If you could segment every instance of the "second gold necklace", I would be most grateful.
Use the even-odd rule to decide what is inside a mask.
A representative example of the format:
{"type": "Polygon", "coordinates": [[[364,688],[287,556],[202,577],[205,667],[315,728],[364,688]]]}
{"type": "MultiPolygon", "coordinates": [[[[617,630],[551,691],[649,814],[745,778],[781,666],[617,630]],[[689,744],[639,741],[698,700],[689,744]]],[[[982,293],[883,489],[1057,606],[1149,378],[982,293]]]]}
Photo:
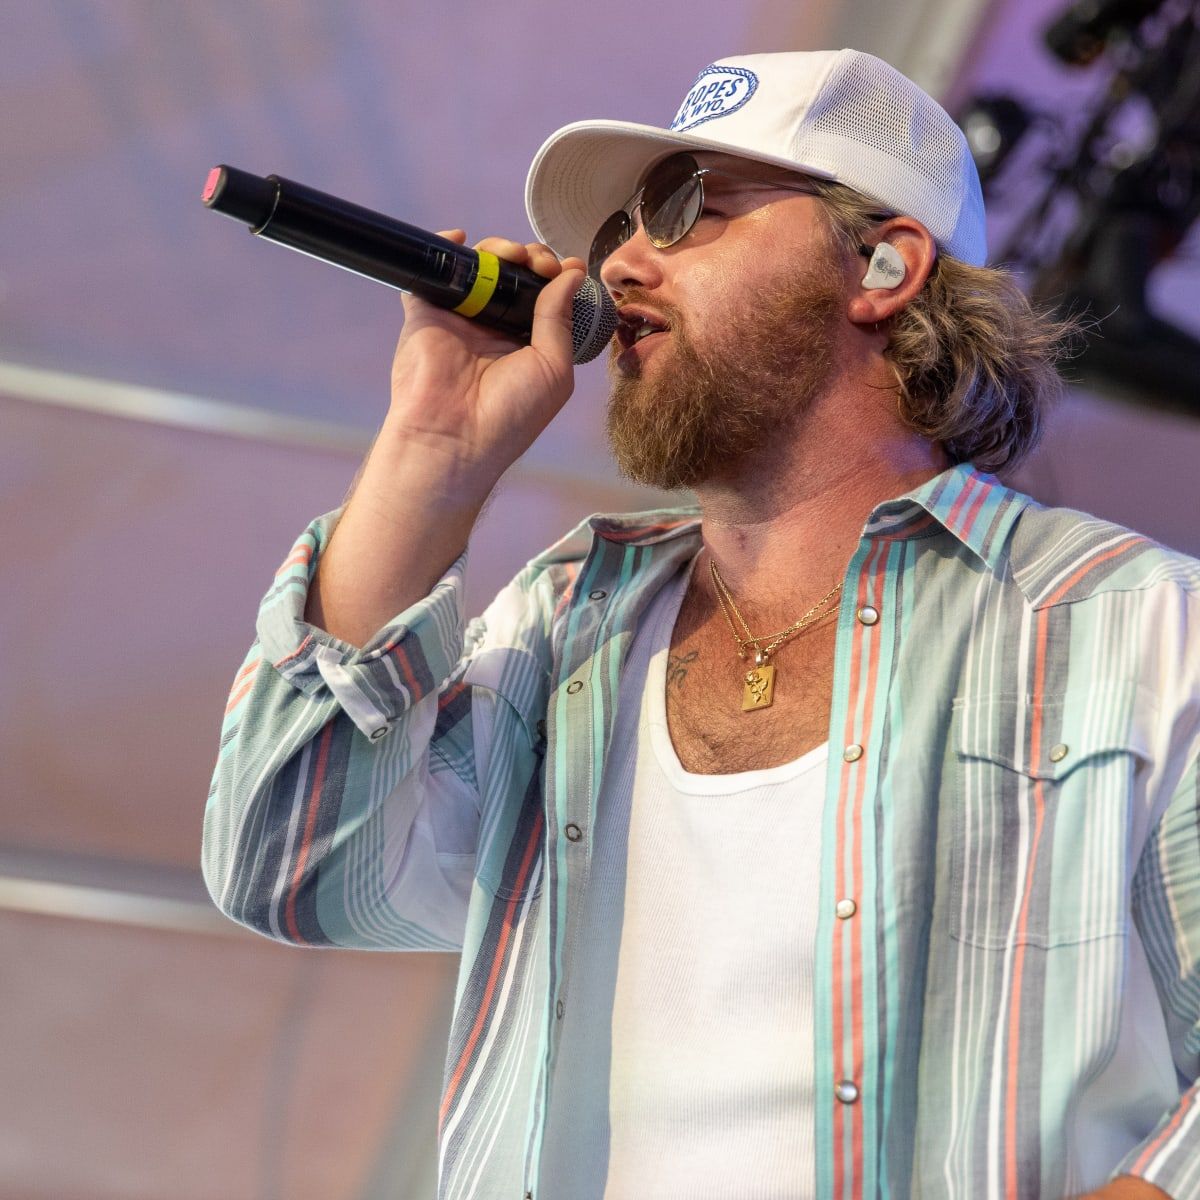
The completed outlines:
{"type": "Polygon", "coordinates": [[[755,711],[769,707],[773,703],[776,669],[770,658],[779,647],[830,613],[842,586],[841,581],[799,618],[785,629],[770,635],[756,636],[751,633],[718,569],[714,560],[710,558],[710,572],[719,604],[738,646],[739,658],[746,660],[753,651],[754,666],[743,675],[742,711],[755,711]]]}

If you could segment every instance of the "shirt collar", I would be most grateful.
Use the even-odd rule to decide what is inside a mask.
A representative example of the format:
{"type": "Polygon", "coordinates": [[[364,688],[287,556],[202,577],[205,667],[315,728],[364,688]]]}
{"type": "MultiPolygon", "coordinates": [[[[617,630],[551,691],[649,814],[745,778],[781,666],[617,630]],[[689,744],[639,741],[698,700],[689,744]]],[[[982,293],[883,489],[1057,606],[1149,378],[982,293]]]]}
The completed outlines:
{"type": "Polygon", "coordinates": [[[700,510],[695,505],[681,508],[622,514],[599,514],[591,517],[588,523],[594,535],[612,542],[642,545],[650,545],[690,535],[698,536],[700,527],[700,510]]]}
{"type": "Polygon", "coordinates": [[[899,538],[920,535],[935,521],[977,555],[992,571],[998,570],[1013,526],[1031,500],[1001,483],[997,478],[979,471],[965,462],[950,468],[901,497],[883,503],[874,510],[864,530],[865,536],[899,538]]]}
{"type": "MultiPolygon", "coordinates": [[[[1030,499],[966,463],[953,466],[913,490],[876,507],[864,528],[864,536],[901,539],[923,535],[934,522],[942,526],[982,560],[993,572],[999,568],[1010,531],[1030,499]]],[[[608,541],[649,546],[683,537],[699,538],[700,509],[692,507],[619,515],[597,515],[588,521],[593,534],[608,541]]]]}

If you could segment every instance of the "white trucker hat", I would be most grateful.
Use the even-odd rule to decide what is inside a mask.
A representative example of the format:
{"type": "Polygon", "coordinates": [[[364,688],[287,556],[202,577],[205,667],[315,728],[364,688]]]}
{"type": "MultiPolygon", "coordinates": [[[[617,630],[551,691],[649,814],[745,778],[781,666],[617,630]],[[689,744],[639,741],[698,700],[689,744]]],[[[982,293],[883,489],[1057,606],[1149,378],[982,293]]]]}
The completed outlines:
{"type": "Polygon", "coordinates": [[[842,182],[894,212],[919,219],[944,253],[975,266],[984,264],[987,252],[983,202],[978,174],[961,130],[939,104],[905,76],[877,57],[850,49],[835,51],[770,53],[724,59],[703,69],[691,85],[669,129],[617,121],[596,120],[571,123],[552,134],[536,154],[526,182],[526,210],[536,235],[563,256],[586,256],[599,225],[629,199],[644,173],[656,161],[677,151],[718,151],[842,182]]]}

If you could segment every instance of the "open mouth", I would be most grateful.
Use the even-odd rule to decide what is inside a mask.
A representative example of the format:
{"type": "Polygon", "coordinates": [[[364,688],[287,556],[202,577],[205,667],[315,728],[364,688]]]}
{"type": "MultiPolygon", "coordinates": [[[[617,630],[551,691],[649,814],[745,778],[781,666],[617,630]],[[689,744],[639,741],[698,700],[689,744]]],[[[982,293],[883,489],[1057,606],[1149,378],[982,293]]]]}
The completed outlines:
{"type": "Polygon", "coordinates": [[[618,343],[624,351],[657,333],[667,332],[670,328],[667,322],[651,313],[643,311],[624,310],[619,313],[619,321],[616,333],[618,343]]]}

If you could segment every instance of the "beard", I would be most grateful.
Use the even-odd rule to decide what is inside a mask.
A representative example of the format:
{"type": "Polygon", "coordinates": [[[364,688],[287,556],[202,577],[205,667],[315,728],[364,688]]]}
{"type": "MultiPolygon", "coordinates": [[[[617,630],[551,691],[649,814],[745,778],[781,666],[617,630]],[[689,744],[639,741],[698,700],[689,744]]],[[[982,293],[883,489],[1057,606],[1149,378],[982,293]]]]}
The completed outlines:
{"type": "Polygon", "coordinates": [[[702,349],[690,334],[680,311],[633,287],[623,294],[625,304],[643,300],[668,320],[671,345],[660,350],[651,380],[640,372],[615,375],[615,360],[620,351],[615,346],[609,366],[614,378],[607,414],[608,439],[620,472],[636,483],[671,491],[735,475],[749,457],[789,436],[831,377],[831,328],[841,301],[842,281],[831,265],[781,280],[731,314],[714,343],[702,349]]]}

